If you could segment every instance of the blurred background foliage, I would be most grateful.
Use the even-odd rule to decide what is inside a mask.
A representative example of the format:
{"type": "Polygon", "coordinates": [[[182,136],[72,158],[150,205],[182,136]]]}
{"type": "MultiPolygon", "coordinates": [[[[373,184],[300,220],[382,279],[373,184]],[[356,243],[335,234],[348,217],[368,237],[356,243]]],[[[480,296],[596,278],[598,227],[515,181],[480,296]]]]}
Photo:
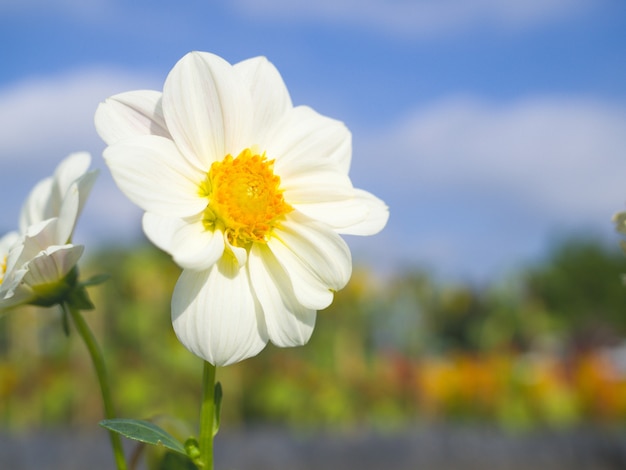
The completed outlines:
{"type": "MultiPolygon", "coordinates": [[[[333,305],[319,314],[316,329],[308,346],[292,349],[267,348],[259,356],[217,371],[225,393],[222,423],[231,428],[262,423],[303,429],[367,427],[377,429],[398,429],[430,422],[491,423],[511,430],[576,426],[583,424],[622,426],[626,419],[626,289],[620,278],[626,270],[626,256],[591,240],[569,240],[558,245],[546,260],[488,286],[444,282],[417,270],[383,278],[358,265],[348,286],[336,295],[333,305]]],[[[179,345],[170,324],[169,301],[179,271],[168,256],[147,245],[123,249],[107,248],[91,256],[82,266],[82,278],[101,273],[111,274],[111,280],[89,290],[97,309],[84,314],[104,349],[120,417],[149,418],[174,426],[168,417],[174,416],[194,425],[200,401],[201,361],[179,345]]],[[[95,377],[83,346],[74,331],[66,339],[58,310],[25,308],[0,317],[0,427],[6,430],[26,430],[64,426],[92,428],[101,418],[101,404],[95,377]]]]}

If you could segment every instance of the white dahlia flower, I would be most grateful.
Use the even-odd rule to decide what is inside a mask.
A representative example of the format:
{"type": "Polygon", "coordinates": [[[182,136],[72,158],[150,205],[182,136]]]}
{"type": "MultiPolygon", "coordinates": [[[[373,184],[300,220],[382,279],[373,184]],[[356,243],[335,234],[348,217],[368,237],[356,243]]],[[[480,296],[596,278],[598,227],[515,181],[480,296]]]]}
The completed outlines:
{"type": "Polygon", "coordinates": [[[40,181],[33,189],[23,205],[19,222],[20,232],[11,232],[0,239],[0,310],[24,304],[33,304],[49,306],[61,301],[73,286],[76,274],[74,269],[84,250],[83,246],[71,244],[71,239],[76,223],[97,175],[97,171],[88,171],[91,159],[88,153],[76,153],[70,155],[59,164],[53,176],[40,181]]]}
{"type": "Polygon", "coordinates": [[[286,87],[277,69],[261,56],[232,65],[211,53],[193,52],[182,58],[167,76],[163,91],[135,91],[113,96],[100,105],[95,116],[96,130],[108,145],[103,155],[119,188],[144,211],[143,228],[150,241],[168,253],[183,270],[172,297],[172,322],[178,338],[190,351],[217,366],[228,365],[258,354],[269,341],[281,347],[304,345],[312,335],[317,311],[331,304],[334,292],[345,286],[351,274],[351,254],[340,234],[371,235],[383,229],[388,217],[387,205],[368,192],[353,188],[348,173],[351,156],[351,134],[343,124],[303,106],[293,107],[286,87]]]}

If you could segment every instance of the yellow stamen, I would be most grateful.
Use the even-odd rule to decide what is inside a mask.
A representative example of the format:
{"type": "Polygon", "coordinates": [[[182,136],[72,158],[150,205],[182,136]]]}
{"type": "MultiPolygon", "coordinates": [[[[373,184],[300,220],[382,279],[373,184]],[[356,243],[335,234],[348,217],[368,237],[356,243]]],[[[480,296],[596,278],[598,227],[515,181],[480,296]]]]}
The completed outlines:
{"type": "Polygon", "coordinates": [[[9,257],[5,255],[1,260],[0,263],[0,284],[2,284],[6,271],[7,265],[7,257],[9,257]]]}
{"type": "Polygon", "coordinates": [[[272,230],[283,216],[294,209],[283,199],[283,191],[280,187],[280,177],[273,173],[274,160],[267,160],[265,155],[253,154],[250,149],[245,149],[235,158],[228,154],[222,161],[213,163],[205,181],[200,186],[200,195],[208,198],[209,202],[205,210],[203,222],[207,229],[214,229],[218,221],[222,223],[229,241],[232,245],[242,247],[254,242],[266,242],[272,230]]]}

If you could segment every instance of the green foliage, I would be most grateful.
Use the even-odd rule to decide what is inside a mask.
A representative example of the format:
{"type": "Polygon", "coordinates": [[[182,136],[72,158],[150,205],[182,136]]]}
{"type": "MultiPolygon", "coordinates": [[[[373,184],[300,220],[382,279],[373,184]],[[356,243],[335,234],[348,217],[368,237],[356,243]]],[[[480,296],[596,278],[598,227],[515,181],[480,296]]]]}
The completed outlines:
{"type": "Polygon", "coordinates": [[[101,421],[100,425],[107,429],[115,432],[127,438],[155,446],[162,447],[186,456],[187,454],[184,445],[166,431],[152,423],[147,421],[131,419],[111,419],[101,421]]]}
{"type": "MultiPolygon", "coordinates": [[[[224,390],[221,422],[230,427],[258,421],[298,427],[403,426],[425,419],[486,420],[517,428],[539,425],[571,425],[586,419],[626,421],[626,383],[613,380],[615,388],[601,374],[604,359],[594,357],[577,368],[576,356],[563,356],[563,351],[578,351],[581,343],[610,347],[626,335],[626,288],[619,281],[626,268],[626,258],[622,253],[588,241],[572,241],[558,246],[545,262],[487,287],[437,282],[425,272],[404,273],[383,281],[367,270],[356,268],[350,284],[336,295],[333,305],[318,314],[316,329],[308,346],[282,350],[271,345],[257,357],[217,371],[224,390]]],[[[170,296],[180,271],[168,256],[147,245],[128,249],[106,249],[92,257],[80,276],[110,275],[108,282],[88,288],[96,309],[84,315],[103,348],[120,416],[130,416],[153,421],[182,443],[196,432],[201,390],[202,362],[182,347],[173,333],[170,317],[170,296]],[[174,416],[187,423],[184,427],[163,425],[163,416],[174,416]]],[[[55,425],[90,426],[101,420],[101,406],[92,368],[77,338],[63,336],[61,311],[31,308],[0,318],[0,423],[5,429],[55,425]]],[[[156,461],[177,456],[160,453],[156,461]]]]}
{"type": "Polygon", "coordinates": [[[547,263],[526,273],[528,296],[542,305],[559,323],[563,334],[593,345],[599,342],[613,341],[626,335],[626,289],[620,278],[626,270],[625,258],[617,249],[611,250],[591,241],[578,240],[567,242],[557,247],[547,263]]]}

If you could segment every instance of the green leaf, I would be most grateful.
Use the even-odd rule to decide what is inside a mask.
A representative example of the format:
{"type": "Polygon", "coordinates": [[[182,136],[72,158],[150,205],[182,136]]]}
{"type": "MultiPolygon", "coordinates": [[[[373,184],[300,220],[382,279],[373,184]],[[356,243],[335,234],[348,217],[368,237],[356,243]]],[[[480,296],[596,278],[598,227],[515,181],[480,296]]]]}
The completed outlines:
{"type": "Polygon", "coordinates": [[[150,422],[141,420],[127,419],[111,419],[101,421],[99,424],[103,427],[130,439],[157,446],[161,446],[183,455],[187,455],[184,446],[170,434],[161,428],[150,422]]]}
{"type": "Polygon", "coordinates": [[[214,394],[214,418],[213,433],[213,437],[215,437],[219,430],[220,424],[221,408],[223,392],[222,391],[221,383],[217,382],[215,385],[214,394]]]}
{"type": "Polygon", "coordinates": [[[95,275],[88,279],[80,283],[81,286],[86,287],[102,284],[111,278],[112,277],[108,274],[98,274],[100,275],[95,275]]]}

